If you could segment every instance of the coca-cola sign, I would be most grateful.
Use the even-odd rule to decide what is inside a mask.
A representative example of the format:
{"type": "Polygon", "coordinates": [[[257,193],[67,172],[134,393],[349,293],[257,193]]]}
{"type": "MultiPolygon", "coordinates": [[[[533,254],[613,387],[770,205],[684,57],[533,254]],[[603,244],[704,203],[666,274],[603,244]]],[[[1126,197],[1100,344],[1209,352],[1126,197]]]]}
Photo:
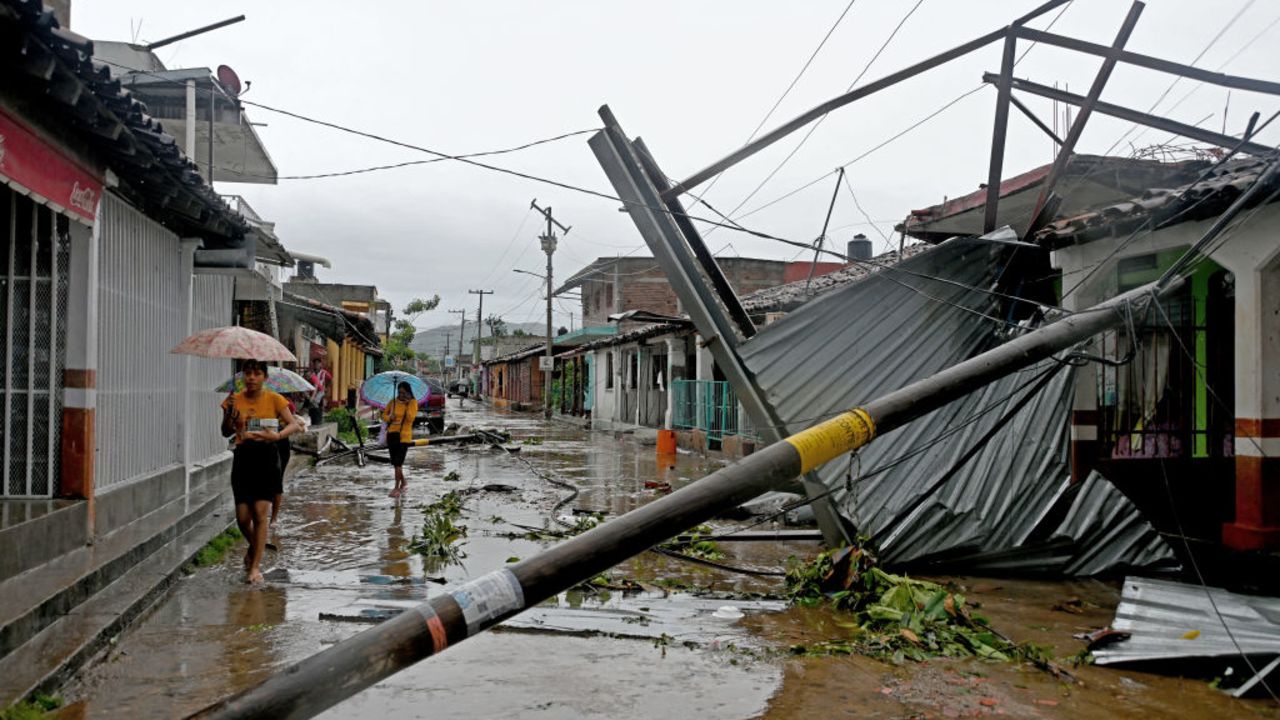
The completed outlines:
{"type": "Polygon", "coordinates": [[[101,180],[41,138],[17,118],[0,109],[0,175],[5,181],[18,185],[26,192],[68,214],[85,222],[93,223],[102,192],[101,180]]]}

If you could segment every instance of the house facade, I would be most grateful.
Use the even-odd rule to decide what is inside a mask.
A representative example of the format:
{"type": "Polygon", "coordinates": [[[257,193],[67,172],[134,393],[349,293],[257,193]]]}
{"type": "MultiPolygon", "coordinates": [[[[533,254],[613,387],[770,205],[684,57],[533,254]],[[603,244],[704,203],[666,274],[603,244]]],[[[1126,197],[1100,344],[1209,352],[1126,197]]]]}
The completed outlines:
{"type": "Polygon", "coordinates": [[[212,190],[166,130],[107,72],[93,63],[93,42],[61,29],[40,6],[27,4],[0,13],[0,139],[0,258],[7,290],[0,293],[4,373],[2,447],[0,580],[102,539],[151,512],[221,486],[230,469],[230,456],[220,432],[216,387],[232,375],[232,361],[171,355],[168,350],[194,331],[232,324],[236,276],[271,258],[271,248],[243,216],[212,190]]]}
{"type": "MultiPolygon", "coordinates": [[[[1078,366],[1071,430],[1073,463],[1077,476],[1095,467],[1158,519],[1172,491],[1188,533],[1236,550],[1269,550],[1280,547],[1280,354],[1280,205],[1266,203],[1244,210],[1223,236],[1192,264],[1188,279],[1154,310],[1095,340],[1094,353],[1112,361],[1078,366]]],[[[1267,161],[1239,160],[1206,170],[1193,182],[1103,206],[1051,224],[1036,235],[1063,276],[1062,306],[1069,311],[1081,309],[1158,278],[1199,239],[1234,199],[1259,180],[1267,161]]],[[[1262,188],[1260,199],[1274,193],[1274,188],[1262,188]]]]}

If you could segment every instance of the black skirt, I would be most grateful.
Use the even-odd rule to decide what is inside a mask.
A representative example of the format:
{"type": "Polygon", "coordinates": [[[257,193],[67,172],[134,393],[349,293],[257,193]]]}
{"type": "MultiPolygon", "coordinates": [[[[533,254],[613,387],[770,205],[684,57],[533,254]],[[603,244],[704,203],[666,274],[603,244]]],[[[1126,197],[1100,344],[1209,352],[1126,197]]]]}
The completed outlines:
{"type": "Polygon", "coordinates": [[[231,477],[233,496],[236,503],[250,503],[260,500],[272,500],[280,490],[282,483],[282,475],[280,465],[280,452],[276,444],[247,440],[235,447],[231,477]]]}
{"type": "Polygon", "coordinates": [[[402,442],[399,435],[389,435],[387,438],[387,446],[391,462],[394,467],[400,467],[403,465],[407,455],[408,445],[402,442]]]}

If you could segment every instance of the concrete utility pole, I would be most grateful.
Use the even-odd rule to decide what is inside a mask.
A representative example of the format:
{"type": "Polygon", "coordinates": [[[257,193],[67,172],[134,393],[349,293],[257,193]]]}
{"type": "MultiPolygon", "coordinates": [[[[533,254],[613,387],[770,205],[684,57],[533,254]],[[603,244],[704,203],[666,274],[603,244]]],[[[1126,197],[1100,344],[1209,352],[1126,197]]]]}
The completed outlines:
{"type": "Polygon", "coordinates": [[[844,455],[995,380],[1046,359],[1105,330],[1122,325],[1126,317],[1139,316],[1153,303],[1168,297],[1181,283],[1152,283],[1028,333],[935,374],[863,404],[766,447],[683,488],[527,558],[478,577],[271,676],[261,684],[191,716],[224,720],[248,718],[310,718],[353,694],[418,661],[441,652],[562,591],[721,513],[844,455]]]}
{"type": "Polygon", "coordinates": [[[493,290],[468,290],[468,294],[474,294],[479,295],[479,304],[477,312],[477,333],[476,348],[472,362],[478,363],[480,361],[481,349],[480,343],[483,337],[483,330],[484,326],[483,317],[483,297],[487,294],[494,294],[493,290]]]}
{"type": "Polygon", "coordinates": [[[553,218],[551,207],[543,208],[539,207],[534,199],[531,203],[531,208],[541,213],[546,218],[546,233],[539,236],[541,246],[547,257],[546,272],[546,337],[545,358],[542,369],[544,376],[544,392],[543,396],[544,418],[548,419],[552,416],[551,401],[553,358],[553,329],[552,325],[553,301],[553,281],[552,258],[557,242],[553,226],[558,227],[567,235],[571,228],[565,226],[553,218]]]}
{"type": "MultiPolygon", "coordinates": [[[[452,309],[447,312],[454,314],[459,314],[461,318],[461,324],[458,351],[458,355],[461,356],[465,342],[466,309],[452,309]]],[[[461,376],[461,364],[456,362],[456,366],[459,379],[461,376]]]]}

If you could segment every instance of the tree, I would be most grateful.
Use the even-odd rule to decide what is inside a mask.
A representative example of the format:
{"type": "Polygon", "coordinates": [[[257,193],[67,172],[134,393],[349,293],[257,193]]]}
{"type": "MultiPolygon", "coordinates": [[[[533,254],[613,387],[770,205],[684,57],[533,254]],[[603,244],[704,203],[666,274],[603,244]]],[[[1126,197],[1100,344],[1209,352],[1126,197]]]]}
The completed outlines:
{"type": "Polygon", "coordinates": [[[496,315],[490,315],[485,321],[485,325],[489,328],[491,337],[503,337],[507,335],[507,324],[502,318],[496,315]]]}
{"type": "Polygon", "coordinates": [[[414,362],[419,356],[410,346],[416,334],[416,321],[421,315],[438,307],[440,300],[438,294],[429,299],[417,298],[410,301],[401,313],[405,317],[395,320],[384,349],[382,364],[384,370],[395,369],[411,372],[415,371],[414,362]]]}

